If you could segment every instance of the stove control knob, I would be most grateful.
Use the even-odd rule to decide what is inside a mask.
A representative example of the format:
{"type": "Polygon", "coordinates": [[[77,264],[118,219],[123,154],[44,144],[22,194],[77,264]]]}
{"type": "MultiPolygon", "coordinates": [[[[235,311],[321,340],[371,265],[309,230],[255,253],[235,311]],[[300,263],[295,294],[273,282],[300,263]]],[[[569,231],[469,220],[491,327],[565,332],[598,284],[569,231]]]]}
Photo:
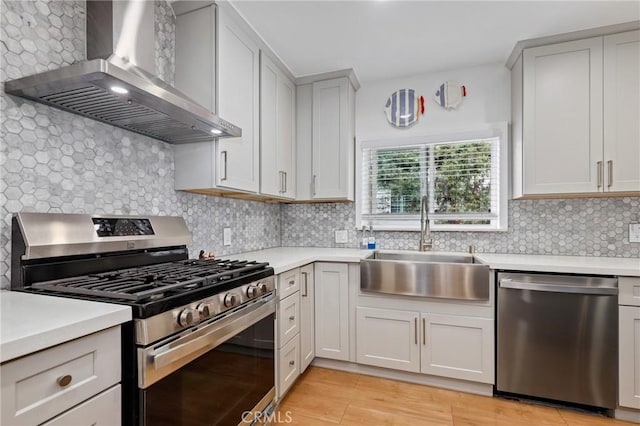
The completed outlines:
{"type": "Polygon", "coordinates": [[[259,296],[263,293],[259,286],[255,285],[251,285],[246,289],[247,297],[252,298],[258,297],[259,296]]]}
{"type": "Polygon", "coordinates": [[[211,310],[211,304],[207,303],[202,303],[197,306],[198,313],[202,319],[210,317],[212,313],[211,310]]]}
{"type": "Polygon", "coordinates": [[[259,283],[257,286],[260,291],[261,294],[264,294],[268,292],[268,288],[267,284],[263,283],[259,283]]]}
{"type": "Polygon", "coordinates": [[[224,304],[227,308],[231,308],[237,305],[239,301],[237,295],[236,295],[232,293],[227,293],[224,298],[224,304]]]}
{"type": "Polygon", "coordinates": [[[191,309],[185,309],[180,312],[180,313],[178,317],[178,323],[183,327],[187,327],[195,323],[195,318],[194,311],[191,309]]]}

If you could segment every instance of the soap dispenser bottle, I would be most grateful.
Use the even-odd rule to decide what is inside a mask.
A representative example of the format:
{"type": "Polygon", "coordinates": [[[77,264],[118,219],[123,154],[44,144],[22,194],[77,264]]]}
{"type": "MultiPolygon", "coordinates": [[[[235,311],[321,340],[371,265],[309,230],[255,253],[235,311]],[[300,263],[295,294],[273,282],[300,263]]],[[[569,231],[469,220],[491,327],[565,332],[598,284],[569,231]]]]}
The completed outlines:
{"type": "Polygon", "coordinates": [[[373,227],[371,226],[369,226],[369,235],[367,248],[371,250],[375,250],[376,248],[376,244],[375,237],[373,233],[373,227]]]}
{"type": "Polygon", "coordinates": [[[367,231],[368,227],[365,225],[363,225],[362,228],[362,234],[361,249],[367,249],[368,247],[368,240],[367,231]]]}

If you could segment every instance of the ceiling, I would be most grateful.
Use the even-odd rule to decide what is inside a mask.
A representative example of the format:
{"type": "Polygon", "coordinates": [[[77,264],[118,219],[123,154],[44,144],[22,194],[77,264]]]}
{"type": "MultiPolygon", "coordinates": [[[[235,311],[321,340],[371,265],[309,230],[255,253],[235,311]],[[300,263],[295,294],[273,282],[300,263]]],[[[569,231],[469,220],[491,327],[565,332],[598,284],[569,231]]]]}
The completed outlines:
{"type": "Polygon", "coordinates": [[[297,77],[349,68],[353,68],[361,82],[398,77],[499,62],[505,63],[516,42],[522,40],[626,22],[640,19],[640,1],[404,1],[396,0],[342,1],[263,1],[233,0],[233,5],[297,77]]]}

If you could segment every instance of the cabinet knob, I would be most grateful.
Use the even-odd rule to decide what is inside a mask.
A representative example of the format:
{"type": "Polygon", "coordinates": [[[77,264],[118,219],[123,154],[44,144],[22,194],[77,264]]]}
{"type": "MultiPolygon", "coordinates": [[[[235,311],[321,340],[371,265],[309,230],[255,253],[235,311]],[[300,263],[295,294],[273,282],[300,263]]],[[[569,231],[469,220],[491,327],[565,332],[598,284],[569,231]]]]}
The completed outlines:
{"type": "Polygon", "coordinates": [[[290,316],[289,319],[291,321],[292,321],[296,318],[294,316],[290,316]]]}
{"type": "Polygon", "coordinates": [[[69,385],[72,381],[72,376],[70,375],[65,375],[57,378],[57,382],[60,387],[65,387],[69,385]]]}
{"type": "Polygon", "coordinates": [[[292,366],[296,365],[295,364],[295,362],[296,361],[293,360],[289,361],[289,365],[292,366]]]}

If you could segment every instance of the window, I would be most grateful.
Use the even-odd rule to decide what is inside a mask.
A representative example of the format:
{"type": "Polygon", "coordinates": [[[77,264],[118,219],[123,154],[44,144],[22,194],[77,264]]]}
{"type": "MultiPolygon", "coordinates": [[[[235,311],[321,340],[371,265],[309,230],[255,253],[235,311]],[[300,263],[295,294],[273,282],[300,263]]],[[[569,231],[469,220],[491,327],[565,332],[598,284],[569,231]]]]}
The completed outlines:
{"type": "Polygon", "coordinates": [[[360,168],[361,172],[358,206],[360,223],[373,225],[374,229],[407,230],[419,229],[421,198],[426,195],[428,199],[430,225],[433,230],[506,230],[506,162],[500,160],[505,153],[503,132],[493,130],[437,137],[424,137],[407,140],[363,142],[360,151],[360,168]]]}

